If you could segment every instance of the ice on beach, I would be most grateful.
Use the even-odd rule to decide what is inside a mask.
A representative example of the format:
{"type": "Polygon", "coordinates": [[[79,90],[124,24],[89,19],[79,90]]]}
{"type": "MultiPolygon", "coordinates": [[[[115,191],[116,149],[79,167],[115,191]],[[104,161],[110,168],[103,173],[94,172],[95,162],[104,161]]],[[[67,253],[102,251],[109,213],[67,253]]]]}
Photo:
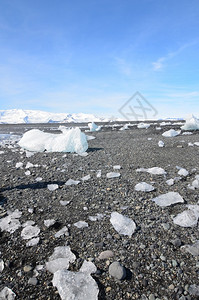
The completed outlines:
{"type": "Polygon", "coordinates": [[[167,131],[162,134],[162,136],[167,137],[174,137],[180,134],[181,131],[177,131],[173,129],[171,129],[167,131]]]}
{"type": "Polygon", "coordinates": [[[182,227],[192,227],[197,226],[199,215],[199,206],[197,205],[189,205],[187,210],[186,210],[181,213],[180,213],[175,217],[173,219],[174,224],[178,225],[182,227]]]}
{"type": "Polygon", "coordinates": [[[189,184],[188,187],[193,190],[198,189],[199,187],[199,175],[196,175],[195,178],[195,180],[193,180],[192,184],[189,184]]]}
{"type": "Polygon", "coordinates": [[[186,131],[181,134],[183,135],[192,135],[194,133],[187,131],[186,131]]]}
{"type": "Polygon", "coordinates": [[[54,220],[56,219],[46,219],[48,220],[44,220],[44,225],[48,228],[53,225],[54,225],[56,221],[54,220]]]}
{"type": "Polygon", "coordinates": [[[75,223],[74,222],[74,226],[80,229],[83,228],[88,227],[88,223],[84,221],[79,221],[75,223]]]}
{"type": "Polygon", "coordinates": [[[199,286],[195,284],[191,284],[193,285],[190,285],[188,290],[189,294],[195,296],[199,296],[199,286]]]}
{"type": "Polygon", "coordinates": [[[142,182],[137,184],[136,185],[134,189],[137,191],[149,192],[154,190],[155,188],[151,185],[146,183],[146,182],[142,182]]]}
{"type": "Polygon", "coordinates": [[[197,119],[194,115],[190,115],[192,116],[189,116],[186,120],[185,124],[180,128],[183,130],[199,130],[199,119],[197,119]]]}
{"type": "Polygon", "coordinates": [[[195,244],[189,245],[189,244],[181,246],[181,249],[186,251],[187,252],[188,252],[194,256],[198,256],[199,254],[199,240],[194,243],[195,244]]]}
{"type": "Polygon", "coordinates": [[[189,173],[185,168],[180,168],[180,170],[178,172],[179,175],[182,176],[186,177],[189,173]]]}
{"type": "Polygon", "coordinates": [[[27,220],[26,222],[22,224],[22,226],[23,228],[27,226],[34,225],[35,223],[35,221],[31,220],[27,220]]]}
{"type": "Polygon", "coordinates": [[[36,246],[39,242],[40,238],[38,237],[34,238],[33,238],[29,240],[26,244],[26,247],[31,247],[36,246]]]}
{"type": "Polygon", "coordinates": [[[72,252],[69,246],[57,246],[59,247],[55,247],[53,254],[50,256],[48,262],[46,262],[46,267],[49,272],[54,273],[58,271],[58,270],[67,269],[69,268],[69,264],[74,262],[76,258],[75,254],[72,252]]]}
{"type": "Polygon", "coordinates": [[[83,180],[81,181],[86,181],[90,179],[91,178],[90,174],[88,175],[87,175],[81,178],[83,180]]]}
{"type": "Polygon", "coordinates": [[[3,259],[0,259],[0,271],[1,273],[4,269],[4,263],[3,259]]]}
{"type": "Polygon", "coordinates": [[[98,212],[96,216],[90,216],[88,217],[90,221],[94,221],[92,222],[103,219],[104,215],[104,214],[99,213],[98,212]]]}
{"type": "Polygon", "coordinates": [[[99,289],[97,284],[90,274],[96,272],[96,268],[94,264],[91,262],[87,262],[85,260],[79,272],[74,272],[66,270],[67,269],[59,270],[54,273],[53,280],[53,284],[57,289],[62,300],[97,300],[98,298],[99,289]]]}
{"type": "Polygon", "coordinates": [[[97,178],[100,178],[101,176],[101,170],[97,170],[96,175],[97,178]]]}
{"type": "Polygon", "coordinates": [[[166,183],[170,186],[174,184],[174,179],[170,178],[172,179],[167,180],[166,183]]]}
{"type": "Polygon", "coordinates": [[[17,162],[15,166],[17,169],[22,168],[23,167],[23,163],[21,162],[17,162]]]}
{"type": "Polygon", "coordinates": [[[163,141],[160,140],[158,143],[159,148],[160,147],[164,147],[164,145],[165,145],[163,141]]]}
{"type": "Polygon", "coordinates": [[[88,124],[89,130],[92,132],[99,131],[101,128],[102,127],[97,125],[93,122],[89,123],[88,124]]]}
{"type": "Polygon", "coordinates": [[[137,128],[142,129],[148,129],[150,126],[150,124],[144,123],[139,123],[137,126],[137,128]]]}
{"type": "Polygon", "coordinates": [[[4,151],[0,151],[0,154],[4,154],[5,152],[4,151]]]}
{"type": "Polygon", "coordinates": [[[154,175],[162,175],[167,174],[165,170],[163,168],[157,167],[153,167],[151,168],[140,168],[135,171],[140,172],[147,172],[154,175]]]}
{"type": "Polygon", "coordinates": [[[69,236],[69,232],[67,227],[65,226],[54,235],[56,239],[57,238],[58,238],[63,235],[68,236],[69,236]]]}
{"type": "Polygon", "coordinates": [[[27,163],[25,169],[26,167],[26,169],[34,167],[34,165],[32,163],[28,162],[27,163]]]}
{"type": "Polygon", "coordinates": [[[46,133],[41,131],[37,129],[33,129],[26,132],[18,143],[20,147],[21,147],[29,151],[37,152],[41,152],[45,151],[50,152],[70,152],[83,153],[88,149],[88,145],[87,141],[86,136],[79,128],[73,128],[71,129],[67,129],[60,134],[56,134],[46,133]]]}
{"type": "Polygon", "coordinates": [[[41,181],[42,181],[42,177],[38,177],[34,180],[38,182],[41,181]]]}
{"type": "Polygon", "coordinates": [[[53,191],[59,188],[58,184],[48,184],[47,186],[48,190],[53,191]]]}
{"type": "Polygon", "coordinates": [[[114,165],[113,168],[114,170],[118,170],[121,169],[121,166],[119,165],[114,165]]]}
{"type": "Polygon", "coordinates": [[[10,288],[6,287],[3,287],[5,288],[1,290],[0,295],[0,300],[14,300],[16,296],[16,295],[10,288]]]}
{"type": "Polygon", "coordinates": [[[65,200],[60,200],[60,204],[63,206],[69,205],[68,204],[72,201],[67,200],[69,201],[65,200]]]}
{"type": "Polygon", "coordinates": [[[8,216],[4,217],[5,218],[0,219],[0,227],[2,231],[8,231],[6,232],[12,233],[17,230],[17,229],[21,227],[21,224],[19,220],[18,220],[21,216],[22,214],[18,209],[13,212],[9,212],[8,210],[8,216]]]}
{"type": "Polygon", "coordinates": [[[134,232],[136,228],[136,226],[135,222],[131,219],[130,218],[118,213],[119,212],[112,212],[111,215],[110,221],[116,231],[120,234],[124,235],[128,235],[130,237],[134,232]]]}
{"type": "Polygon", "coordinates": [[[113,178],[120,177],[120,173],[118,172],[110,172],[106,174],[106,176],[108,179],[113,178]]]}
{"type": "Polygon", "coordinates": [[[182,197],[181,197],[179,193],[175,192],[169,192],[165,194],[163,194],[161,195],[152,199],[152,201],[153,201],[159,206],[164,207],[172,205],[178,203],[184,203],[184,201],[182,197]]]}
{"type": "Polygon", "coordinates": [[[31,173],[28,169],[25,173],[26,176],[29,176],[31,173]]]}
{"type": "Polygon", "coordinates": [[[130,128],[128,126],[131,124],[126,124],[122,126],[119,130],[121,131],[128,130],[130,128]]]}
{"type": "Polygon", "coordinates": [[[72,185],[76,185],[80,183],[80,181],[76,180],[78,181],[72,180],[74,179],[70,179],[64,184],[68,186],[72,185]]]}
{"type": "Polygon", "coordinates": [[[29,225],[25,227],[24,228],[21,233],[21,237],[24,239],[32,239],[33,237],[37,237],[40,232],[40,230],[38,226],[37,225],[35,226],[29,225]]]}

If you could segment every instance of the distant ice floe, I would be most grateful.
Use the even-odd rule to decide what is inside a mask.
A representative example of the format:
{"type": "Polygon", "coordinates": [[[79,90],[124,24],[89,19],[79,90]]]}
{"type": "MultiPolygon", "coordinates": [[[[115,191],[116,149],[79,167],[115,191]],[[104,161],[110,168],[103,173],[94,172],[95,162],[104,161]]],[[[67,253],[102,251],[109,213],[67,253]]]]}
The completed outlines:
{"type": "Polygon", "coordinates": [[[46,151],[49,152],[59,152],[84,153],[88,149],[88,145],[86,135],[78,128],[67,129],[66,127],[61,129],[63,134],[56,134],[46,133],[37,129],[33,129],[25,133],[18,143],[20,147],[21,147],[29,151],[40,152],[46,151]]]}
{"type": "Polygon", "coordinates": [[[149,192],[155,190],[155,188],[151,185],[146,183],[146,182],[142,182],[137,184],[136,185],[134,189],[137,191],[149,192]]]}
{"type": "Polygon", "coordinates": [[[186,123],[180,128],[183,130],[199,130],[199,119],[198,119],[193,115],[191,116],[186,119],[186,123]]]}
{"type": "Polygon", "coordinates": [[[169,192],[165,194],[163,194],[161,195],[152,199],[152,201],[153,201],[159,206],[164,207],[179,203],[184,203],[184,201],[182,197],[181,197],[179,193],[175,192],[169,192]]]}
{"type": "Polygon", "coordinates": [[[162,134],[162,136],[167,137],[174,137],[180,134],[181,131],[177,131],[173,129],[171,129],[167,131],[162,134]]]}
{"type": "Polygon", "coordinates": [[[130,218],[118,213],[119,212],[112,212],[111,215],[110,221],[114,228],[119,234],[126,235],[130,237],[131,237],[134,232],[136,228],[136,226],[135,222],[131,219],[130,218]]]}
{"type": "Polygon", "coordinates": [[[129,125],[131,124],[126,124],[122,126],[119,130],[121,131],[128,130],[129,129],[129,125]]]}
{"type": "Polygon", "coordinates": [[[147,172],[154,175],[162,175],[167,174],[165,170],[163,168],[157,167],[153,167],[151,168],[140,168],[135,170],[138,172],[147,172]]]}
{"type": "Polygon", "coordinates": [[[137,126],[137,128],[142,129],[148,129],[150,126],[150,124],[144,123],[139,123],[137,126]]]}

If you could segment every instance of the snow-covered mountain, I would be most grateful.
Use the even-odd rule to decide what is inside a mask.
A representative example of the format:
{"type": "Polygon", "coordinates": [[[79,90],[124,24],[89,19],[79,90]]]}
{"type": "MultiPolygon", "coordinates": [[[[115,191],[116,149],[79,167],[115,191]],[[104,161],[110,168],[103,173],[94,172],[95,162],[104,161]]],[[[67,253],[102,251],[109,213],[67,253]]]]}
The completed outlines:
{"type": "Polygon", "coordinates": [[[77,113],[78,114],[56,113],[52,113],[43,111],[35,110],[10,109],[12,110],[0,110],[0,124],[9,124],[30,123],[69,123],[73,122],[77,123],[86,122],[105,122],[110,121],[106,118],[102,118],[94,116],[96,115],[91,114],[77,113]]]}

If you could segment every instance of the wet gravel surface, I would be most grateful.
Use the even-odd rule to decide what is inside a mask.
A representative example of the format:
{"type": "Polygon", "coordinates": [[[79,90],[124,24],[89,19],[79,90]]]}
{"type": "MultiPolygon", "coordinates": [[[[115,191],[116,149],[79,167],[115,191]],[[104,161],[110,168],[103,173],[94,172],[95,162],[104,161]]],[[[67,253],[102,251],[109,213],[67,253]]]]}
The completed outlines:
{"type": "MultiPolygon", "coordinates": [[[[70,245],[77,258],[70,266],[69,270],[78,271],[82,264],[83,260],[91,260],[99,270],[93,276],[99,286],[99,299],[115,300],[136,299],[150,300],[157,299],[199,299],[198,295],[193,295],[190,291],[190,286],[194,284],[199,285],[199,258],[181,250],[181,246],[185,244],[191,244],[198,240],[198,226],[191,228],[185,228],[174,224],[172,218],[186,209],[186,204],[198,204],[198,190],[190,190],[188,186],[199,172],[199,146],[188,146],[188,143],[199,142],[199,132],[195,132],[191,135],[181,135],[170,138],[164,138],[161,134],[171,128],[178,130],[181,126],[162,126],[160,130],[156,130],[156,124],[146,129],[138,129],[134,126],[128,130],[122,131],[106,128],[101,131],[87,134],[97,138],[89,141],[88,155],[84,157],[76,154],[65,153],[36,153],[30,157],[15,143],[11,144],[7,143],[0,145],[0,159],[1,163],[0,174],[1,181],[0,208],[0,218],[4,218],[9,210],[13,212],[17,209],[23,213],[19,219],[21,225],[28,220],[33,220],[40,229],[39,243],[32,247],[26,247],[26,241],[21,238],[22,226],[14,232],[0,231],[0,258],[5,263],[0,279],[0,292],[5,286],[12,289],[18,299],[60,299],[58,292],[52,284],[52,274],[45,269],[45,264],[56,246],[70,245]],[[114,210],[134,220],[137,229],[131,237],[119,234],[110,223],[110,215],[114,210]],[[156,205],[151,199],[169,191],[178,192],[183,198],[185,203],[163,208],[156,205]],[[126,268],[126,278],[121,281],[109,275],[109,265],[115,261],[119,262],[126,268]],[[143,181],[153,185],[156,189],[150,193],[134,191],[135,184],[143,181]],[[168,173],[164,175],[154,175],[144,172],[136,172],[136,168],[149,168],[157,166],[162,168],[168,173]],[[182,167],[189,171],[189,175],[180,179],[171,186],[167,185],[166,180],[179,176],[177,166],[182,167]],[[121,165],[120,177],[110,179],[106,178],[106,173],[114,171],[113,165],[121,165]],[[55,233],[65,226],[69,228],[69,236],[55,237],[55,233]],[[100,253],[106,250],[113,251],[113,256],[106,259],[98,259],[100,253]],[[88,222],[88,227],[80,229],[72,225],[80,220],[88,222]],[[80,181],[79,185],[66,186],[65,183],[69,178],[80,181]],[[55,219],[56,223],[48,228],[43,224],[46,219],[55,219]],[[88,216],[95,216],[99,213],[104,215],[101,220],[91,221],[88,216]],[[47,184],[58,184],[58,189],[51,191],[47,188],[47,184]],[[36,274],[34,270],[39,265],[44,265],[43,269],[36,274]],[[164,141],[165,147],[161,148],[157,145],[159,140],[164,141]],[[91,178],[85,182],[80,178],[90,174],[91,178]],[[23,162],[22,168],[15,168],[18,162],[23,162]],[[65,206],[61,205],[60,201],[71,201],[65,206]],[[36,166],[25,169],[28,162],[36,166]],[[101,178],[95,175],[101,169],[101,178]],[[42,177],[42,181],[36,181],[37,177],[42,177]],[[29,169],[30,175],[25,174],[29,169]]],[[[9,132],[19,132],[10,125],[9,132]]],[[[0,126],[1,133],[5,130],[0,126]]]]}

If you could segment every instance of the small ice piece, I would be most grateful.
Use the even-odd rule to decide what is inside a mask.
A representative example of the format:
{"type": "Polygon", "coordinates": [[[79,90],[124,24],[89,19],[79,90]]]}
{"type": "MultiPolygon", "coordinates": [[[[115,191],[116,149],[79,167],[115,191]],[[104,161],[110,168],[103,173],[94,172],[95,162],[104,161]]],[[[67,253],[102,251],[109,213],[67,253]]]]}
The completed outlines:
{"type": "Polygon", "coordinates": [[[14,300],[16,296],[16,295],[10,288],[6,287],[3,287],[5,288],[1,290],[0,295],[0,300],[14,300]]]}
{"type": "Polygon", "coordinates": [[[5,151],[0,151],[0,154],[3,154],[4,152],[5,151]]]}
{"type": "Polygon", "coordinates": [[[88,175],[87,175],[81,178],[83,180],[81,181],[86,181],[90,179],[91,178],[90,174],[88,175]]]}
{"type": "Polygon", "coordinates": [[[181,197],[179,193],[175,192],[169,192],[165,194],[163,194],[161,195],[152,199],[152,201],[153,201],[159,206],[164,207],[172,205],[178,203],[184,203],[184,201],[182,197],[181,197]]]}
{"type": "Polygon", "coordinates": [[[195,284],[191,285],[190,285],[188,290],[189,294],[195,296],[199,296],[199,286],[198,286],[195,284]]]}
{"type": "Polygon", "coordinates": [[[37,225],[35,226],[30,225],[28,226],[27,226],[23,229],[21,233],[21,237],[24,239],[32,239],[33,237],[37,237],[40,232],[40,230],[38,226],[37,225]]]}
{"type": "Polygon", "coordinates": [[[174,184],[174,179],[170,178],[172,179],[167,180],[166,183],[170,186],[174,184]]]}
{"type": "Polygon", "coordinates": [[[124,126],[119,129],[121,131],[128,130],[129,129],[128,125],[129,127],[129,124],[124,124],[126,125],[122,125],[124,126]]]}
{"type": "Polygon", "coordinates": [[[142,129],[148,129],[150,126],[150,124],[144,123],[139,123],[137,126],[137,128],[142,129]]]}
{"type": "Polygon", "coordinates": [[[199,142],[194,142],[194,145],[199,146],[199,142]]]}
{"type": "Polygon", "coordinates": [[[82,152],[84,153],[78,153],[78,155],[84,157],[88,156],[88,153],[86,152],[82,152]]]}
{"type": "Polygon", "coordinates": [[[66,201],[60,200],[60,204],[63,206],[69,205],[68,204],[72,201],[66,201]]]}
{"type": "Polygon", "coordinates": [[[8,212],[8,216],[4,217],[5,218],[0,219],[0,227],[2,231],[6,231],[10,233],[12,233],[17,230],[17,229],[21,227],[20,221],[17,219],[20,218],[22,213],[20,211],[16,210],[13,212],[8,212]]]}
{"type": "Polygon", "coordinates": [[[114,165],[113,168],[114,170],[118,170],[121,169],[121,166],[119,165],[114,165]]]}
{"type": "Polygon", "coordinates": [[[34,152],[25,151],[26,153],[26,157],[29,158],[35,154],[34,152]]]}
{"type": "Polygon", "coordinates": [[[167,174],[165,170],[163,168],[157,167],[154,167],[150,168],[146,169],[148,168],[140,168],[135,171],[139,172],[147,172],[154,175],[163,175],[167,174]]]}
{"type": "Polygon", "coordinates": [[[39,240],[39,237],[35,238],[33,238],[29,240],[26,244],[26,247],[31,247],[36,246],[39,242],[40,238],[39,240]]]}
{"type": "Polygon", "coordinates": [[[80,183],[80,181],[76,180],[78,181],[72,180],[74,179],[70,179],[64,184],[68,186],[72,185],[76,185],[80,183]]]}
{"type": "Polygon", "coordinates": [[[28,208],[28,212],[32,214],[34,211],[34,209],[32,208],[28,208]]]}
{"type": "Polygon", "coordinates": [[[181,213],[180,213],[175,217],[173,219],[174,224],[178,225],[182,227],[195,227],[197,225],[199,216],[198,213],[197,213],[192,210],[188,209],[189,210],[184,211],[181,213]]]}
{"type": "Polygon", "coordinates": [[[167,137],[174,137],[180,134],[181,131],[177,131],[173,129],[171,129],[167,131],[162,134],[162,136],[167,137]]]}
{"type": "Polygon", "coordinates": [[[57,238],[58,238],[63,235],[68,236],[69,236],[69,232],[67,227],[65,226],[54,235],[56,239],[57,238]]]}
{"type": "Polygon", "coordinates": [[[185,168],[180,168],[180,170],[178,172],[179,175],[182,176],[186,177],[189,173],[185,168]]]}
{"type": "Polygon", "coordinates": [[[199,130],[199,119],[198,119],[193,115],[191,115],[186,119],[186,123],[180,128],[183,130],[199,130]]]}
{"type": "Polygon", "coordinates": [[[188,245],[185,245],[181,246],[181,249],[186,251],[187,252],[188,252],[194,256],[198,256],[199,254],[199,240],[197,240],[194,244],[190,245],[186,244],[188,245]]]}
{"type": "Polygon", "coordinates": [[[97,138],[93,136],[90,136],[86,135],[87,141],[92,140],[97,138]]]}
{"type": "Polygon", "coordinates": [[[111,215],[110,221],[116,231],[120,234],[124,235],[128,235],[130,237],[134,232],[136,228],[136,226],[135,222],[131,219],[130,218],[118,213],[119,212],[112,212],[111,215]]]}
{"type": "Polygon", "coordinates": [[[192,135],[193,133],[188,131],[187,132],[183,132],[182,135],[192,135]]]}
{"type": "Polygon", "coordinates": [[[31,226],[29,225],[34,225],[35,223],[35,221],[31,220],[30,220],[26,221],[26,222],[22,224],[22,227],[31,226]]]}
{"type": "Polygon", "coordinates": [[[150,141],[153,139],[149,137],[149,138],[146,139],[150,141]]]}
{"type": "Polygon", "coordinates": [[[96,177],[99,178],[101,177],[101,170],[98,170],[96,173],[96,177]]]}
{"type": "Polygon", "coordinates": [[[159,148],[160,147],[164,147],[164,145],[165,145],[163,141],[160,140],[158,143],[159,148]]]}
{"type": "Polygon", "coordinates": [[[49,257],[49,261],[46,263],[46,267],[49,272],[54,273],[62,269],[68,269],[69,267],[69,263],[73,263],[75,261],[76,257],[74,253],[73,254],[69,246],[57,246],[59,247],[55,247],[53,254],[49,257]]]}
{"type": "Polygon", "coordinates": [[[137,191],[149,192],[154,190],[155,188],[151,185],[146,183],[146,182],[142,182],[137,184],[136,185],[134,189],[137,191]]]}
{"type": "Polygon", "coordinates": [[[108,179],[113,178],[120,177],[120,173],[118,172],[110,172],[106,174],[106,176],[108,179]]]}
{"type": "Polygon", "coordinates": [[[17,169],[20,168],[24,167],[23,166],[23,163],[21,162],[17,162],[15,166],[17,169]]]}
{"type": "Polygon", "coordinates": [[[48,184],[47,186],[48,190],[53,191],[59,188],[58,184],[48,184]]]}
{"type": "Polygon", "coordinates": [[[53,225],[54,225],[56,221],[54,220],[56,219],[46,219],[48,220],[44,220],[44,225],[48,228],[53,225]]]}
{"type": "Polygon", "coordinates": [[[25,169],[26,167],[26,169],[34,167],[34,165],[32,163],[28,162],[27,163],[25,169]]]}
{"type": "Polygon", "coordinates": [[[88,223],[84,221],[79,221],[75,223],[74,222],[74,226],[76,226],[78,228],[83,228],[88,227],[88,223]]]}
{"type": "Polygon", "coordinates": [[[0,271],[1,273],[4,269],[4,263],[3,259],[0,259],[0,271]]]}
{"type": "Polygon", "coordinates": [[[193,143],[189,142],[188,145],[189,147],[193,147],[195,145],[193,143]]]}
{"type": "Polygon", "coordinates": [[[98,126],[93,122],[89,123],[88,124],[89,130],[92,132],[96,131],[98,128],[98,126]]]}
{"type": "Polygon", "coordinates": [[[96,268],[92,262],[84,262],[79,272],[72,272],[65,269],[59,270],[55,273],[54,272],[53,281],[53,286],[55,286],[58,290],[60,296],[62,300],[97,300],[98,298],[99,289],[97,284],[90,274],[96,272],[96,268]]]}
{"type": "Polygon", "coordinates": [[[103,219],[104,215],[104,214],[97,213],[97,215],[95,216],[89,216],[89,220],[91,221],[95,221],[103,219]]]}
{"type": "Polygon", "coordinates": [[[25,173],[25,175],[29,176],[31,173],[28,169],[25,173]]]}
{"type": "Polygon", "coordinates": [[[38,182],[41,181],[42,181],[42,177],[38,177],[34,180],[38,182]]]}

